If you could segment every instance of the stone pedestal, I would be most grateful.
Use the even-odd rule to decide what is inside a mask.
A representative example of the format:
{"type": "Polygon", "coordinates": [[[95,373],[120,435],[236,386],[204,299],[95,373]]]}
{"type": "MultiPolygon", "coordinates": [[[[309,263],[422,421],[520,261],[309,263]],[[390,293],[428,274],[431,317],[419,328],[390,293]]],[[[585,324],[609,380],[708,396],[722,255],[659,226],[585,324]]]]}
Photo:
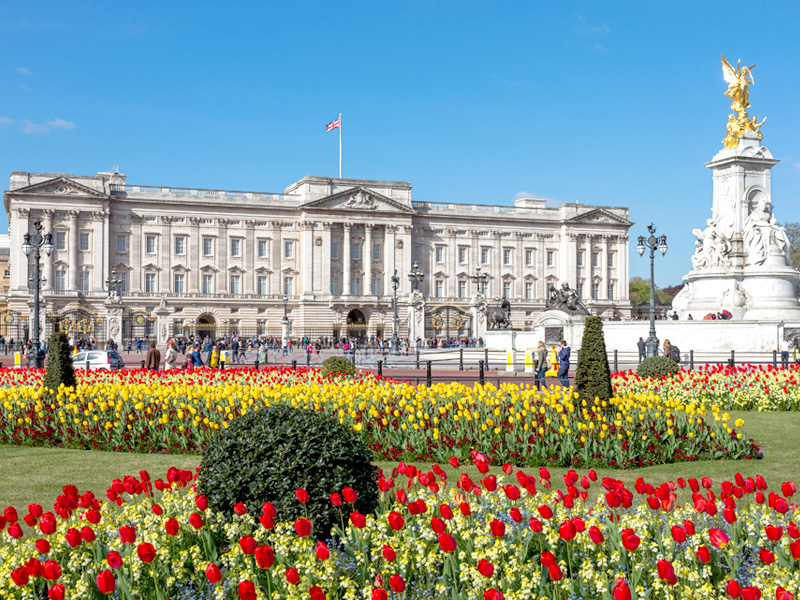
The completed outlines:
{"type": "Polygon", "coordinates": [[[486,307],[487,305],[485,296],[481,294],[477,294],[472,297],[470,304],[470,311],[472,322],[472,337],[476,339],[481,338],[485,340],[485,336],[487,332],[486,307]]]}
{"type": "Polygon", "coordinates": [[[123,305],[118,300],[110,299],[105,302],[105,315],[107,326],[107,337],[115,343],[117,348],[122,348],[122,331],[123,305]]]}
{"type": "Polygon", "coordinates": [[[426,304],[422,296],[419,292],[413,292],[410,298],[408,308],[408,322],[409,326],[408,333],[409,347],[416,348],[416,339],[425,339],[425,328],[424,324],[425,312],[425,308],[426,304]]]}
{"type": "Polygon", "coordinates": [[[491,351],[502,351],[506,352],[516,350],[516,339],[519,331],[511,329],[486,330],[481,337],[483,337],[486,348],[491,351]]]}
{"type": "Polygon", "coordinates": [[[166,305],[166,302],[162,299],[161,305],[155,309],[156,321],[156,342],[160,348],[164,348],[170,336],[170,331],[171,319],[169,318],[172,312],[166,305]]]}
{"type": "Polygon", "coordinates": [[[707,222],[705,229],[693,229],[697,238],[695,254],[692,259],[694,269],[683,278],[687,284],[673,300],[673,307],[682,319],[702,320],[706,314],[727,310],[736,319],[772,321],[800,320],[800,301],[798,297],[800,273],[791,266],[785,230],[779,226],[773,213],[771,190],[771,168],[780,161],[773,158],[768,149],[760,145],[759,137],[752,130],[742,137],[735,148],[724,148],[706,165],[713,173],[712,217],[707,222]]]}

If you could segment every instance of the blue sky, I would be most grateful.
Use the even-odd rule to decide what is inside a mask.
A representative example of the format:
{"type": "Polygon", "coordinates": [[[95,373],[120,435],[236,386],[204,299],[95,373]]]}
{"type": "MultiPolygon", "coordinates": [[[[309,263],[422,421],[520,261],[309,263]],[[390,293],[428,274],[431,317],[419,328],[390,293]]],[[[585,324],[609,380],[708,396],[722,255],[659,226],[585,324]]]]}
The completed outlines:
{"type": "MultiPolygon", "coordinates": [[[[677,283],[691,269],[692,228],[703,226],[711,211],[711,175],[704,166],[720,148],[730,107],[720,65],[720,52],[733,62],[757,63],[749,113],[766,119],[764,143],[782,162],[773,169],[774,208],[779,222],[799,220],[800,146],[800,47],[797,30],[800,4],[787,2],[341,2],[4,2],[0,24],[0,174],[5,182],[12,171],[57,171],[90,174],[118,166],[130,183],[277,192],[305,175],[337,176],[339,140],[323,126],[343,112],[344,177],[410,181],[415,201],[509,204],[521,193],[560,202],[629,206],[631,214],[631,275],[649,276],[649,261],[635,254],[635,240],[652,220],[668,237],[670,251],[656,263],[656,282],[663,286],[677,283]]],[[[7,228],[7,215],[1,214],[0,229],[7,228]]]]}

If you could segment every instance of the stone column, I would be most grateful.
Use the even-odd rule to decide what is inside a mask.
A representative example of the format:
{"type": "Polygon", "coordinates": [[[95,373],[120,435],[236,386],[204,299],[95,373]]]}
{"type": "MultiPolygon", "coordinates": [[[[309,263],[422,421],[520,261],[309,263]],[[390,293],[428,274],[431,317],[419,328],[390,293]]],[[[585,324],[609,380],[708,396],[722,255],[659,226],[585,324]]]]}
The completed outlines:
{"type": "MultiPolygon", "coordinates": [[[[475,273],[477,267],[482,266],[480,260],[480,232],[476,230],[471,230],[469,233],[472,240],[472,247],[471,252],[472,256],[472,260],[468,262],[467,272],[470,276],[475,273]]],[[[467,287],[467,293],[469,297],[473,285],[472,280],[468,280],[467,287]]]]}
{"type": "Polygon", "coordinates": [[[314,221],[302,221],[297,224],[301,229],[301,250],[300,261],[302,277],[301,289],[302,299],[307,300],[313,299],[314,263],[313,237],[314,231],[314,221]]]}
{"type": "MultiPolygon", "coordinates": [[[[104,267],[105,262],[105,255],[107,248],[104,244],[104,228],[106,216],[103,212],[94,212],[91,214],[93,227],[92,240],[92,263],[93,267],[92,280],[90,290],[96,292],[101,292],[104,288],[106,275],[104,267]]],[[[132,259],[132,248],[128,248],[129,255],[132,259]]]]}
{"type": "Polygon", "coordinates": [[[627,249],[628,235],[619,235],[617,238],[617,255],[616,272],[619,291],[618,296],[619,300],[625,301],[629,300],[628,275],[629,259],[627,249]]]}
{"type": "Polygon", "coordinates": [[[545,234],[537,232],[535,235],[537,240],[537,266],[540,276],[537,280],[538,285],[535,288],[535,298],[547,300],[547,281],[546,277],[547,271],[547,250],[545,234]]]}
{"type": "Polygon", "coordinates": [[[160,216],[161,228],[161,250],[158,261],[160,269],[159,284],[159,292],[164,293],[173,290],[172,272],[171,268],[172,264],[172,258],[173,242],[171,232],[171,225],[173,218],[172,216],[160,216]]]}
{"type": "Polygon", "coordinates": [[[251,295],[255,293],[255,258],[256,254],[255,239],[255,220],[244,220],[245,227],[244,258],[244,269],[242,287],[244,293],[251,295]]]}
{"type": "MultiPolygon", "coordinates": [[[[53,256],[49,256],[42,252],[43,275],[46,280],[43,286],[43,291],[49,291],[53,289],[53,272],[52,268],[53,256]]],[[[53,218],[55,211],[52,209],[46,209],[42,211],[44,216],[43,223],[43,232],[53,234],[53,243],[55,243],[55,236],[53,230],[53,218]]],[[[10,289],[14,288],[13,283],[10,289]]],[[[14,269],[12,269],[12,276],[14,269]]]]}
{"type": "Polygon", "coordinates": [[[401,254],[401,259],[398,263],[397,268],[400,281],[400,286],[398,290],[398,297],[405,297],[410,293],[411,283],[408,277],[412,264],[411,260],[412,250],[412,242],[411,237],[413,229],[413,225],[403,225],[401,230],[400,239],[402,243],[401,254]]]}
{"type": "Polygon", "coordinates": [[[332,223],[329,221],[322,222],[321,235],[320,270],[320,293],[325,296],[331,295],[331,254],[330,250],[331,244],[331,229],[332,223]]]}
{"type": "Polygon", "coordinates": [[[490,287],[490,296],[495,297],[502,297],[503,293],[502,264],[502,231],[493,231],[492,234],[494,240],[492,254],[492,272],[494,279],[490,287]]]}
{"type": "MultiPolygon", "coordinates": [[[[130,265],[132,268],[130,272],[128,285],[131,292],[142,292],[142,280],[143,278],[141,268],[143,266],[145,258],[142,248],[143,238],[142,224],[143,218],[138,215],[131,215],[132,226],[130,256],[130,265]]],[[[110,255],[111,249],[107,247],[106,250],[110,255]]],[[[110,270],[107,276],[110,276],[110,270]]]]}
{"type": "Polygon", "coordinates": [[[603,280],[601,284],[601,292],[599,295],[601,299],[609,300],[607,290],[610,280],[608,264],[608,250],[609,240],[607,235],[601,235],[601,251],[600,255],[602,274],[603,280]]]}
{"type": "Polygon", "coordinates": [[[189,239],[187,244],[188,262],[188,267],[189,271],[188,276],[187,289],[189,293],[199,294],[201,289],[200,280],[201,276],[199,267],[200,257],[202,253],[202,240],[200,236],[200,217],[190,217],[188,221],[190,225],[190,230],[189,239]]]}
{"type": "Polygon", "coordinates": [[[281,241],[281,232],[282,222],[278,221],[270,221],[271,235],[270,266],[271,271],[270,276],[269,290],[271,295],[283,296],[283,289],[281,275],[281,258],[282,254],[281,241]]]}
{"type": "Polygon", "coordinates": [[[364,267],[364,295],[372,295],[372,257],[373,231],[374,225],[369,223],[364,224],[365,238],[362,260],[364,267]]]}
{"type": "Polygon", "coordinates": [[[22,246],[24,239],[24,235],[29,232],[29,209],[25,208],[16,208],[11,211],[10,236],[10,244],[9,265],[18,265],[18,268],[10,267],[11,275],[11,289],[24,290],[27,294],[28,286],[28,271],[29,257],[23,253],[22,246]]]}
{"type": "Polygon", "coordinates": [[[161,305],[154,311],[156,316],[156,341],[163,355],[166,348],[166,343],[170,336],[170,329],[171,321],[170,316],[172,312],[166,305],[162,297],[161,305]]]}
{"type": "Polygon", "coordinates": [[[217,244],[215,249],[216,263],[216,268],[218,269],[215,289],[217,293],[227,293],[229,288],[228,259],[229,250],[227,230],[228,219],[217,218],[218,232],[217,244]]]}
{"type": "Polygon", "coordinates": [[[343,281],[343,295],[347,296],[351,295],[351,235],[352,223],[343,223],[342,226],[344,235],[343,240],[342,257],[343,273],[342,277],[343,281]]]}
{"type": "Polygon", "coordinates": [[[451,298],[457,297],[457,284],[458,280],[457,273],[457,255],[458,251],[457,246],[457,229],[447,229],[446,234],[448,238],[447,258],[448,270],[447,272],[448,276],[445,287],[445,295],[451,298]]]}
{"type": "Polygon", "coordinates": [[[524,282],[523,278],[524,274],[524,266],[525,260],[523,244],[523,238],[524,234],[521,232],[515,232],[514,236],[516,240],[515,256],[513,258],[513,267],[515,274],[515,284],[512,286],[514,297],[518,299],[524,299],[524,282]]]}
{"type": "Polygon", "coordinates": [[[69,251],[69,277],[68,290],[73,291],[78,291],[78,283],[79,263],[78,259],[79,237],[79,227],[78,225],[79,211],[69,211],[68,214],[70,222],[69,251]]]}

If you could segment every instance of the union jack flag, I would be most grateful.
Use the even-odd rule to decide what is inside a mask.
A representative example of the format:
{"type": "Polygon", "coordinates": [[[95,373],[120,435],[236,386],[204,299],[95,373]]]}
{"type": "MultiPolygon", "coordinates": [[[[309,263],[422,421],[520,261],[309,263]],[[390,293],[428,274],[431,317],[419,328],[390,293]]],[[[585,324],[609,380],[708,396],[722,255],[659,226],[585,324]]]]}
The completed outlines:
{"type": "Polygon", "coordinates": [[[331,122],[326,125],[326,131],[330,131],[336,128],[340,128],[341,126],[341,113],[338,118],[335,120],[331,122]]]}

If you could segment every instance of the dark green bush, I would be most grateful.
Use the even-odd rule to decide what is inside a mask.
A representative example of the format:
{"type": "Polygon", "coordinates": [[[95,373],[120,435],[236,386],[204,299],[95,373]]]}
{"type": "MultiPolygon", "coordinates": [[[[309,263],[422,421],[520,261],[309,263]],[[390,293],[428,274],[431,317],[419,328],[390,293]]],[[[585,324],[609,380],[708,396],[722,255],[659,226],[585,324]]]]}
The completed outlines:
{"type": "MultiPolygon", "coordinates": [[[[333,526],[340,523],[340,511],[330,502],[330,494],[351,486],[359,496],[354,508],[364,514],[372,513],[377,507],[377,468],[371,464],[372,455],[353,430],[329,415],[285,405],[274,405],[233,420],[228,427],[208,443],[198,479],[198,490],[206,495],[212,508],[230,516],[237,501],[244,503],[250,513],[259,516],[264,502],[275,504],[279,521],[291,521],[305,515],[305,509],[296,498],[296,488],[303,488],[309,493],[308,514],[318,539],[327,539],[333,526]]],[[[353,508],[345,503],[341,508],[346,521],[353,508]]]]}
{"type": "Polygon", "coordinates": [[[322,376],[342,374],[348,376],[354,376],[356,371],[352,362],[347,358],[339,356],[335,356],[327,359],[323,362],[321,369],[322,376]]]}
{"type": "MultiPolygon", "coordinates": [[[[66,387],[76,387],[76,379],[71,356],[68,338],[66,332],[60,331],[52,334],[49,342],[46,366],[46,372],[42,383],[43,389],[47,390],[52,389],[56,394],[61,383],[66,387]]],[[[45,392],[45,396],[50,396],[50,392],[45,392]]]]}
{"type": "Polygon", "coordinates": [[[668,376],[678,373],[680,369],[679,364],[667,357],[664,356],[648,357],[638,366],[636,373],[638,376],[648,378],[668,376]]]}
{"type": "Polygon", "coordinates": [[[602,401],[609,401],[613,394],[613,390],[604,338],[602,320],[596,316],[586,317],[581,347],[579,352],[575,383],[576,389],[581,398],[592,400],[596,397],[602,401]]]}

